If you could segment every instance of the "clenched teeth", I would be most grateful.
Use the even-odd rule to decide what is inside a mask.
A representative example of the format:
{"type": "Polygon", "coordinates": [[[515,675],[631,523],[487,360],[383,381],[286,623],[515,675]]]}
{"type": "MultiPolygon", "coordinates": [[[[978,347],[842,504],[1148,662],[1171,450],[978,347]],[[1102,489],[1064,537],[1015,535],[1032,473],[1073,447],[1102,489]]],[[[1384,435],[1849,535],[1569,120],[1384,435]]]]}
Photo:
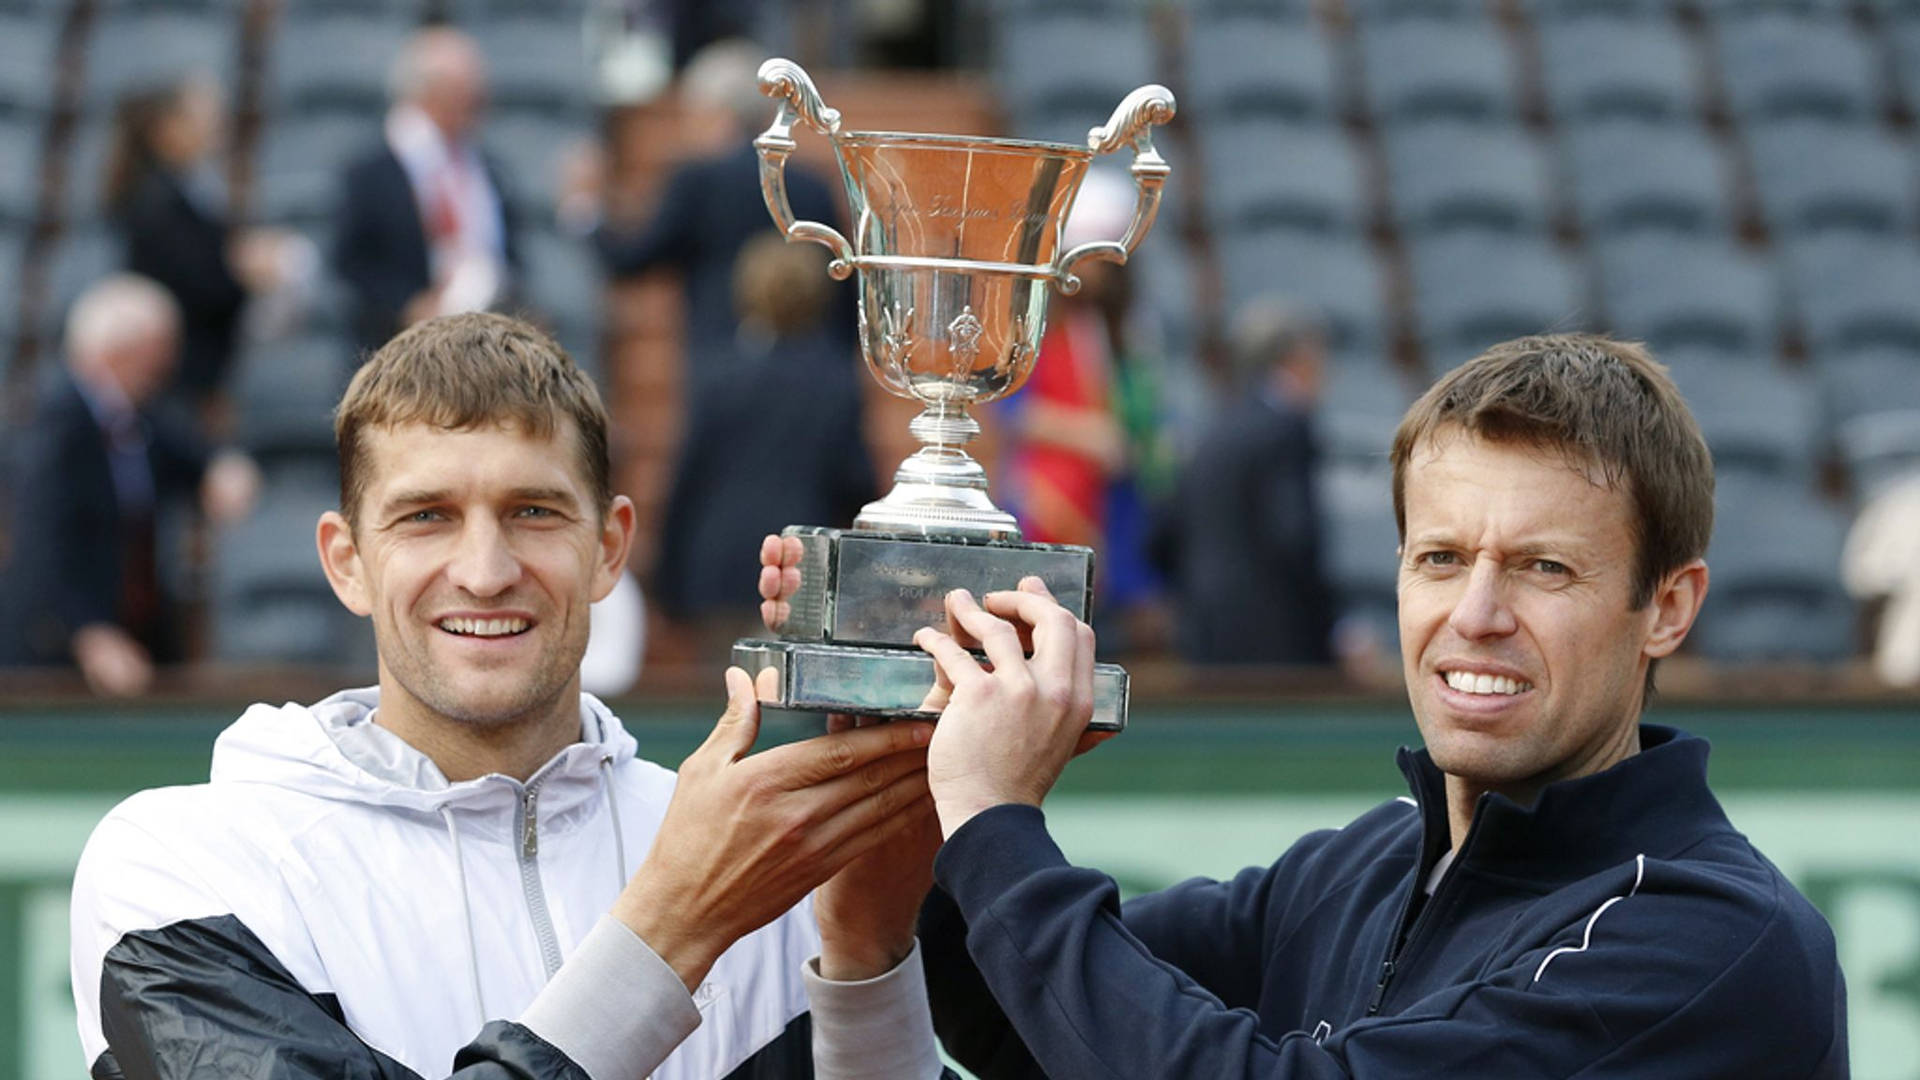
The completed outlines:
{"type": "Polygon", "coordinates": [[[1454,670],[1443,673],[1447,684],[1456,691],[1474,694],[1494,694],[1511,695],[1532,689],[1532,684],[1507,677],[1454,670]]]}
{"type": "Polygon", "coordinates": [[[485,619],[450,617],[438,621],[439,628],[457,634],[486,637],[505,636],[520,633],[530,626],[527,620],[518,618],[499,618],[485,619]]]}

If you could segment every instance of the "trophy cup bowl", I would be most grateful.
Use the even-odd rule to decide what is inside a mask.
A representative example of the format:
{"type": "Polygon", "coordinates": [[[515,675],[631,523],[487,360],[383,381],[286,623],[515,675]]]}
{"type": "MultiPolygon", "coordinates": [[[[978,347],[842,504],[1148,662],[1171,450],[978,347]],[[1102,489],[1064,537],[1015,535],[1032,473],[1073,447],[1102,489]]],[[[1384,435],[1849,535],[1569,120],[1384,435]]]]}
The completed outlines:
{"type": "MultiPolygon", "coordinates": [[[[914,715],[935,678],[931,659],[910,644],[914,629],[944,623],[943,596],[953,588],[1008,589],[1029,573],[1041,577],[1062,604],[1085,620],[1092,597],[1093,551],[1079,546],[1023,543],[1015,519],[988,499],[986,472],[964,449],[981,430],[967,409],[1014,392],[1026,381],[1038,354],[1051,291],[1077,292],[1076,264],[1091,258],[1124,263],[1154,222],[1168,166],[1151,145],[1151,128],[1173,117],[1172,93],[1153,84],[1132,91],[1084,145],[938,134],[845,131],[802,68],[777,58],[760,67],[760,89],[779,103],[772,125],[756,139],[765,202],[786,238],[822,243],[833,253],[828,273],[840,280],[858,272],[861,351],[873,375],[889,391],[925,406],[909,427],[922,446],[899,466],[891,492],[862,510],[850,530],[790,525],[803,544],[802,585],[777,641],[742,640],[733,658],[752,672],[771,665],[783,673],[777,707],[895,716],[914,715]],[[794,220],[783,175],[796,123],[830,137],[846,187],[853,223],[851,240],[822,223],[794,220]],[[1062,229],[1093,158],[1132,146],[1135,211],[1124,236],[1063,249],[1062,229]]],[[[1096,673],[1095,728],[1124,727],[1127,689],[1125,671],[1104,663],[1096,673]]]]}

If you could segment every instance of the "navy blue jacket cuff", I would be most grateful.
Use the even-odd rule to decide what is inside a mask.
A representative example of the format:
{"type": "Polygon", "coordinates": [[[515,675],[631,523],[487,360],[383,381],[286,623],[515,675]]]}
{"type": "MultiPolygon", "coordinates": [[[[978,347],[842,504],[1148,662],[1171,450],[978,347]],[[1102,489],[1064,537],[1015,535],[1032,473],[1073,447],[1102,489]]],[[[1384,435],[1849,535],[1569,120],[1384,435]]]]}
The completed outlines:
{"type": "Polygon", "coordinates": [[[1022,804],[1002,804],[976,814],[947,839],[935,861],[935,879],[955,901],[969,922],[1011,889],[1041,871],[1070,865],[1046,830],[1044,814],[1040,808],[1022,804]]]}

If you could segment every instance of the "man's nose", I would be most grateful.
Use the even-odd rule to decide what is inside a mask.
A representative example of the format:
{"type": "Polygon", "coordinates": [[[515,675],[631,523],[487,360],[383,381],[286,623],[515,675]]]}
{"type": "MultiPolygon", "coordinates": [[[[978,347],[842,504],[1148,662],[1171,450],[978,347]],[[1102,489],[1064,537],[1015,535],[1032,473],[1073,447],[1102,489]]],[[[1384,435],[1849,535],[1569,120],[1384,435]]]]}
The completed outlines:
{"type": "Polygon", "coordinates": [[[1516,622],[1506,597],[1506,581],[1500,565],[1493,559],[1483,558],[1476,561],[1468,575],[1463,593],[1459,597],[1449,618],[1449,626],[1464,639],[1474,640],[1503,636],[1515,632],[1516,622]]]}
{"type": "Polygon", "coordinates": [[[494,596],[512,587],[521,577],[521,566],[498,522],[484,515],[475,515],[467,520],[448,570],[449,583],[476,597],[494,596]]]}

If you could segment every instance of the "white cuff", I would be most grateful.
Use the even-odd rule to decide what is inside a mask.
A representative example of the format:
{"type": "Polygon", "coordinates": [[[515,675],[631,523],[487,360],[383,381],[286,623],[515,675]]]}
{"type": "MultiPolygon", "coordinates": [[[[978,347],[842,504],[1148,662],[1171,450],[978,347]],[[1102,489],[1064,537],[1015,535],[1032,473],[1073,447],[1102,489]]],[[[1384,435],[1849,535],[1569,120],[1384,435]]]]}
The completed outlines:
{"type": "Polygon", "coordinates": [[[680,976],[628,927],[610,915],[602,917],[518,1019],[521,1024],[563,1052],[593,1080],[637,1080],[650,1074],[702,1021],[680,976]]]}
{"type": "Polygon", "coordinates": [[[803,968],[803,979],[811,1008],[815,1080],[891,1080],[895,1078],[940,1077],[943,1067],[933,1029],[921,955],[917,939],[910,954],[890,971],[867,980],[847,982],[828,980],[819,974],[819,956],[810,959],[803,968]]]}

